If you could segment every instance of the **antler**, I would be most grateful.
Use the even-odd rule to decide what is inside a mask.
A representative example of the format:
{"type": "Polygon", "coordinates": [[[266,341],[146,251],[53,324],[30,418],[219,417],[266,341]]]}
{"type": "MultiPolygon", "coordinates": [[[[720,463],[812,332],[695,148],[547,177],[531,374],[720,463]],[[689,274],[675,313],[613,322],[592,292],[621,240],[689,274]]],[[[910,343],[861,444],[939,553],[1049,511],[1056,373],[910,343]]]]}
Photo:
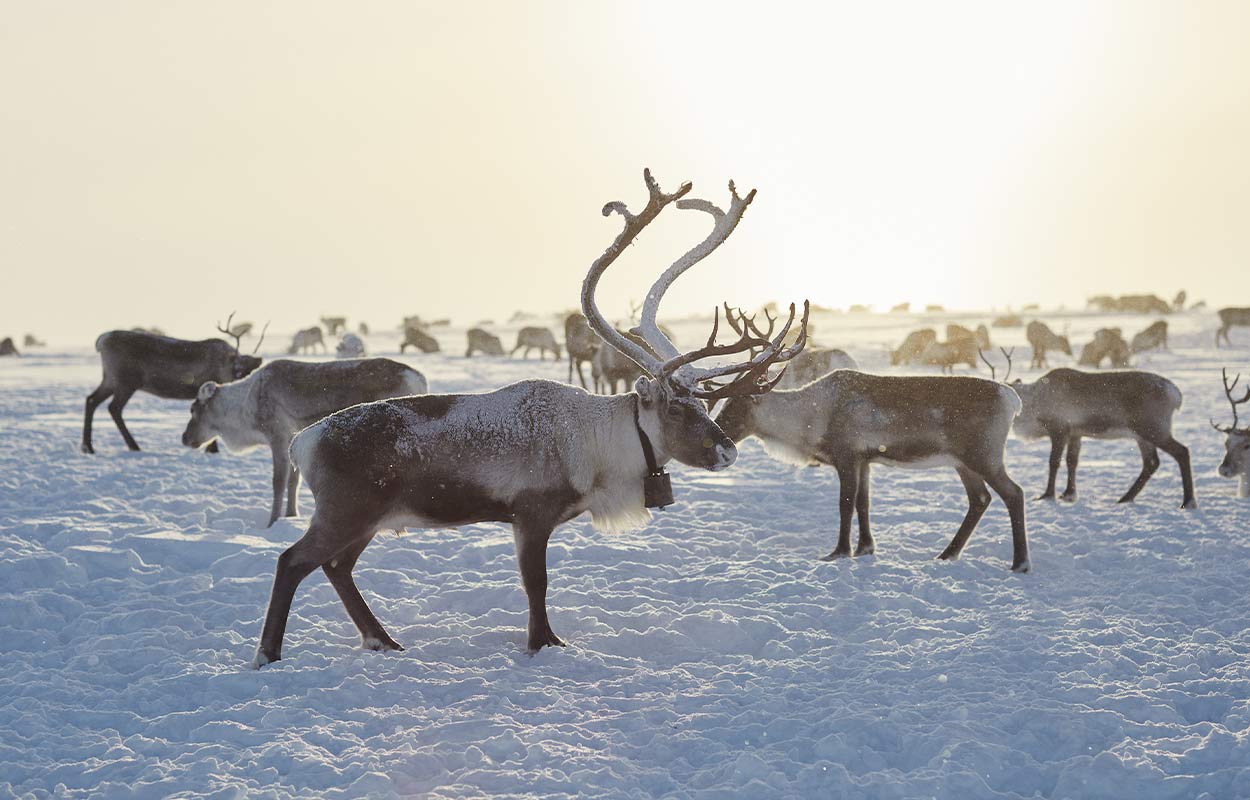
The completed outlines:
{"type": "Polygon", "coordinates": [[[267,321],[264,326],[261,334],[252,352],[253,356],[257,353],[263,341],[268,328],[271,321],[267,321]]]}
{"type": "Polygon", "coordinates": [[[690,182],[683,183],[675,193],[667,194],[662,191],[648,169],[644,169],[644,180],[649,192],[649,199],[643,210],[637,215],[631,213],[622,201],[613,201],[605,204],[601,213],[606,217],[618,212],[624,219],[626,225],[600,257],[593,262],[584,281],[581,294],[582,309],[591,327],[602,339],[632,360],[648,373],[656,376],[660,375],[661,360],[649,352],[617,331],[602,315],[595,302],[595,290],[602,275],[636,237],[666,206],[687,194],[693,188],[690,182]]]}
{"type": "Polygon", "coordinates": [[[730,345],[715,346],[716,324],[708,343],[703,348],[672,358],[664,364],[664,372],[669,375],[684,367],[683,381],[691,395],[711,401],[733,396],[762,394],[772,389],[785,373],[784,367],[776,376],[769,378],[768,371],[774,364],[787,362],[802,351],[806,343],[810,304],[805,300],[799,331],[794,343],[787,348],[782,345],[794,322],[796,307],[791,303],[788,320],[773,340],[751,337],[745,327],[738,341],[730,345]],[[710,356],[733,354],[748,350],[754,354],[748,361],[701,369],[691,368],[689,364],[710,356]],[[736,377],[728,383],[718,384],[712,379],[736,373],[736,377]]]}
{"type": "Polygon", "coordinates": [[[235,347],[236,355],[239,353],[241,337],[235,334],[231,329],[231,324],[233,317],[236,312],[232,311],[229,316],[225,327],[221,326],[220,322],[217,323],[217,329],[222,333],[232,337],[235,341],[235,347]]]}
{"type": "Polygon", "coordinates": [[[709,201],[695,198],[677,201],[677,208],[704,211],[714,218],[713,228],[706,238],[674,262],[653,284],[645,299],[639,324],[635,329],[661,358],[670,360],[681,353],[658,327],[656,320],[659,305],[666,291],[679,276],[709,255],[726,240],[733,231],[757,193],[753,188],[744,199],[737,194],[735,183],[731,180],[728,185],[731,196],[729,212],[724,211],[709,201]]]}
{"type": "MultiPolygon", "coordinates": [[[[1000,346],[999,349],[1004,356],[1007,362],[1007,369],[1002,383],[1008,383],[1012,368],[1012,355],[1014,352],[1014,347],[1009,350],[1000,346]]],[[[991,372],[991,379],[996,381],[996,368],[986,357],[980,347],[977,347],[978,354],[983,362],[988,366],[991,372]]]]}
{"type": "Polygon", "coordinates": [[[1226,368],[1221,368],[1222,380],[1226,396],[1232,408],[1233,420],[1231,425],[1226,427],[1220,426],[1211,420],[1212,427],[1223,433],[1231,433],[1238,430],[1238,418],[1237,407],[1250,401],[1250,387],[1247,388],[1245,393],[1240,400],[1233,397],[1233,391],[1236,387],[1240,379],[1240,373],[1234,378],[1231,385],[1228,381],[1226,368]]]}

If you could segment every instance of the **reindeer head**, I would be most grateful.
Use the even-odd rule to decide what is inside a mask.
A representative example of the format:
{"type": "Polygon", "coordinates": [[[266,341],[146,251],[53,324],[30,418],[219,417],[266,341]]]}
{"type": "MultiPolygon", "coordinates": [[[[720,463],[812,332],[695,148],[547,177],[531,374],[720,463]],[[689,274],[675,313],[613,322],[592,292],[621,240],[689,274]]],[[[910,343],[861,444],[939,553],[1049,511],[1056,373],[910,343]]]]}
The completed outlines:
{"type": "Polygon", "coordinates": [[[186,447],[199,448],[216,439],[221,432],[222,415],[212,402],[220,387],[218,383],[210,381],[201,386],[191,407],[191,417],[182,436],[182,442],[186,447]]]}
{"type": "Polygon", "coordinates": [[[1250,488],[1250,428],[1238,427],[1238,406],[1250,402],[1250,387],[1239,400],[1232,395],[1240,379],[1239,373],[1230,384],[1227,378],[1227,370],[1222,369],[1222,378],[1225,394],[1230,404],[1233,416],[1231,425],[1221,426],[1211,421],[1213,427],[1226,435],[1225,448],[1225,455],[1218,469],[1218,473],[1225,478],[1241,477],[1242,496],[1248,496],[1250,488]]]}
{"type": "Polygon", "coordinates": [[[786,348],[782,345],[794,322],[796,308],[791,304],[789,318],[779,335],[772,340],[756,335],[757,328],[742,324],[738,341],[723,346],[716,343],[719,324],[719,309],[715,312],[712,332],[703,348],[682,354],[660,328],[655,318],[662,298],[675,279],[714,251],[733,231],[756,194],[754,190],[740,198],[732,181],[728,185],[732,197],[728,213],[705,199],[682,199],[693,188],[685,182],[674,194],[664,194],[647,169],[643,176],[650,195],[644,210],[635,215],[619,200],[604,205],[602,215],[620,214],[626,222],[623,230],[590,268],[581,290],[582,309],[592,329],[608,344],[636,363],[646,373],[637,380],[634,388],[639,408],[639,424],[657,449],[658,459],[674,458],[687,465],[716,470],[727,468],[736,460],[736,446],[710,418],[708,409],[717,399],[767,393],[781,377],[768,375],[771,365],[785,362],[801,351],[805,343],[809,310],[806,303],[795,343],[786,348]],[[704,211],[715,219],[711,234],[676,261],[655,281],[644,300],[638,325],[631,331],[645,341],[645,347],[618,332],[600,313],[594,297],[600,277],[632,241],[667,206],[675,201],[678,208],[704,211]],[[701,359],[750,352],[746,361],[701,368],[692,365],[701,359]]]}

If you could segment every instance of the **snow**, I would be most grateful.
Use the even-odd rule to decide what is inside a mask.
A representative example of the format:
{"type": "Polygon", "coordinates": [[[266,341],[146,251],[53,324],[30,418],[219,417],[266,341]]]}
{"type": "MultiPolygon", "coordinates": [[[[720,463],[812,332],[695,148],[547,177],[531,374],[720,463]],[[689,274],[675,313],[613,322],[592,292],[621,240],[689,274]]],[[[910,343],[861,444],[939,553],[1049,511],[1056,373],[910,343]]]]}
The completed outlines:
{"type": "MultiPolygon", "coordinates": [[[[282,662],[250,669],[277,556],[307,527],[307,515],[267,529],[269,454],[209,455],[179,445],[189,404],[136,395],[125,415],[144,452],[128,454],[106,414],[96,417],[97,456],[77,452],[83,400],[99,379],[91,342],[58,342],[0,367],[0,797],[353,797],[522,795],[632,797],[816,796],[855,798],[1223,798],[1250,797],[1250,547],[1246,534],[1250,505],[1216,472],[1224,442],[1206,420],[1228,416],[1218,367],[1249,370],[1250,335],[1234,332],[1235,348],[1212,350],[1214,314],[1172,316],[1171,352],[1141,356],[1134,365],[1163,372],[1186,394],[1175,432],[1192,452],[1200,509],[1180,511],[1180,479],[1169,458],[1133,505],[1114,503],[1140,467],[1130,441],[1086,441],[1077,504],[1029,502],[1033,572],[1011,574],[1008,515],[996,499],[958,562],[935,561],[965,513],[963,490],[952,470],[873,470],[876,555],[830,563],[817,560],[834,542],[837,510],[833,470],[778,463],[750,440],[732,469],[715,474],[671,466],[677,503],[637,533],[594,533],[586,516],[557,530],[549,551],[551,625],[570,647],[525,653],[526,610],[509,529],[495,525],[378,535],[355,571],[364,594],[405,652],[365,651],[334,592],[318,572],[297,593],[282,662]]],[[[403,356],[445,391],[481,391],[527,377],[564,378],[565,362],[462,356],[463,330],[439,330],[443,354],[403,356]]],[[[816,340],[846,349],[868,370],[887,370],[886,347],[920,324],[982,321],[988,315],[813,315],[816,340]]],[[[1010,439],[1007,466],[1032,498],[1044,487],[1047,443],[1010,439]]],[[[1072,316],[1074,344],[1106,324],[1137,332],[1149,317],[1072,316]]],[[[396,334],[367,336],[368,351],[397,358],[396,334]]],[[[702,341],[704,321],[674,324],[680,345],[702,341]]],[[[991,330],[1006,345],[1023,344],[1023,330],[991,330]]],[[[1016,373],[1032,381],[1026,351],[1015,353],[1016,373]]]]}

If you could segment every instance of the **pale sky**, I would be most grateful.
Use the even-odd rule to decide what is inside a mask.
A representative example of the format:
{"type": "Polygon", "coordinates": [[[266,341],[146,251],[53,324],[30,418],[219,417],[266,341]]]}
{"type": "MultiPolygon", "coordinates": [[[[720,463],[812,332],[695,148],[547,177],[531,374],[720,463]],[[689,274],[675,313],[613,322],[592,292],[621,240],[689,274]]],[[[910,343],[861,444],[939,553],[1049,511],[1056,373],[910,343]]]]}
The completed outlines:
{"type": "MultiPolygon", "coordinates": [[[[807,298],[824,305],[930,303],[965,309],[1039,302],[1079,306],[1089,293],[1188,292],[1213,304],[1250,304],[1250,2],[1191,2],[799,4],[725,3],[366,3],[4,2],[0,37],[0,335],[93,335],[114,326],[159,325],[172,334],[201,339],[231,310],[285,332],[332,313],[387,328],[409,313],[467,322],[574,307],[586,268],[621,228],[598,213],[607,200],[644,203],[641,169],[649,165],[667,190],[691,179],[695,194],[725,204],[727,179],[760,192],[732,239],[673,288],[661,314],[705,311],[724,298],[742,306],[807,298]]],[[[621,318],[658,272],[707,231],[706,215],[669,209],[608,275],[603,287],[604,313],[621,318]]]]}

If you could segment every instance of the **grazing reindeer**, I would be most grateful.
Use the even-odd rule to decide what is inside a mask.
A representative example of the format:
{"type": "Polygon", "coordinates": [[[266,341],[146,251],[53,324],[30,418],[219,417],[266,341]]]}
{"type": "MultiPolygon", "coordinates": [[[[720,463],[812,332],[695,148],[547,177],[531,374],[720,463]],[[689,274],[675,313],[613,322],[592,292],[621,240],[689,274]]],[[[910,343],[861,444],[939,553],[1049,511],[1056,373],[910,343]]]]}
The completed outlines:
{"type": "Polygon", "coordinates": [[[924,328],[912,332],[907,335],[899,348],[891,352],[891,364],[896,366],[901,365],[909,365],[919,362],[928,347],[937,341],[937,335],[935,330],[931,328],[924,328]]]}
{"type": "Polygon", "coordinates": [[[546,606],[546,547],[554,527],[589,510],[597,527],[619,530],[635,528],[648,520],[646,506],[671,502],[671,497],[653,494],[660,465],[674,458],[693,467],[721,471],[735,462],[736,447],[709,418],[704,402],[739,394],[766,392],[768,367],[797,353],[775,340],[749,361],[703,369],[692,366],[699,358],[737,354],[761,343],[746,338],[732,345],[715,345],[716,325],[706,347],[682,355],[655,327],[655,312],[665,292],[676,278],[711,253],[730,235],[755,194],[740,198],[730,183],[732,199],[728,213],[704,200],[678,200],[692,188],[687,182],[674,194],[664,194],[647,170],[648,204],[636,215],[620,202],[606,204],[603,215],[621,214],[626,226],[589,270],[581,292],[582,309],[595,332],[646,370],[631,394],[603,397],[554,381],[528,379],[485,394],[433,395],[363,404],[336,413],[296,435],[291,453],[318,501],[308,532],[280,557],[254,667],[278,660],[293,594],[302,579],[321,566],[370,649],[401,650],[369,610],[350,576],[357,559],[379,529],[407,526],[452,527],[487,521],[511,522],[522,581],[529,601],[528,649],[563,645],[550,626],[546,606]],[[676,200],[680,207],[705,211],[716,219],[711,234],[663,273],[650,290],[639,330],[656,356],[619,334],[598,311],[594,294],[603,273],[662,209],[676,200]],[[705,380],[737,375],[726,384],[705,388],[705,380]]]}
{"type": "Polygon", "coordinates": [[[1015,433],[1026,439],[1049,437],[1051,444],[1047,487],[1039,499],[1054,500],[1057,471],[1066,446],[1068,483],[1060,499],[1067,501],[1076,500],[1076,476],[1082,437],[1105,439],[1133,438],[1138,444],[1143,464],[1141,473],[1118,502],[1132,502],[1159,466],[1158,450],[1162,449],[1176,460],[1182,476],[1183,488],[1182,508],[1196,508],[1188,448],[1172,437],[1172,418],[1182,403],[1182,393],[1172,382],[1157,374],[1139,371],[1118,371],[1096,374],[1061,368],[1050,371],[1030,385],[1018,380],[1011,384],[1023,401],[1023,409],[1014,424],[1015,433]]]}
{"type": "MultiPolygon", "coordinates": [[[[615,348],[600,345],[592,358],[591,367],[594,392],[598,394],[617,394],[617,382],[621,382],[621,392],[628,391],[633,382],[643,374],[642,369],[630,358],[615,348]]],[[[617,330],[619,334],[629,339],[645,349],[649,347],[639,334],[617,330]]]]}
{"type": "Polygon", "coordinates": [[[1226,478],[1240,477],[1238,496],[1242,498],[1250,498],[1250,428],[1238,426],[1238,406],[1250,402],[1250,387],[1239,400],[1233,397],[1233,391],[1241,377],[1239,373],[1230,385],[1227,378],[1227,370],[1223,369],[1222,374],[1224,390],[1232,409],[1232,425],[1222,427],[1211,420],[1212,427],[1226,435],[1225,446],[1225,455],[1218,469],[1219,475],[1226,478]]]}
{"type": "Polygon", "coordinates": [[[2,340],[0,340],[0,356],[20,356],[20,353],[11,337],[6,337],[2,340]]]}
{"type": "Polygon", "coordinates": [[[978,343],[974,338],[961,338],[944,342],[931,342],[922,353],[919,359],[919,363],[923,364],[940,366],[943,373],[952,372],[956,364],[965,364],[971,368],[977,368],[978,343]]]}
{"type": "Polygon", "coordinates": [[[568,314],[564,322],[565,344],[569,364],[568,381],[571,385],[575,367],[582,388],[588,388],[582,368],[583,363],[592,361],[602,342],[590,327],[584,315],[579,312],[568,314]]]}
{"type": "Polygon", "coordinates": [[[840,369],[798,390],[777,390],[758,397],[732,397],[716,416],[717,425],[737,443],[752,435],[759,437],[776,457],[800,464],[831,464],[838,472],[840,521],[837,546],[824,560],[850,556],[851,517],[858,515],[859,535],[855,556],[874,552],[875,545],[869,526],[869,468],[874,463],[911,468],[954,466],[966,489],[970,507],[954,538],[938,558],[956,559],[991,501],[987,482],[1007,505],[1011,521],[1013,545],[1012,571],[1026,572],[1030,569],[1022,489],[1009,477],[1003,463],[1005,441],[1021,403],[1011,388],[990,380],[966,377],[880,376],[840,369]]]}
{"type": "Polygon", "coordinates": [[[336,347],[336,357],[340,359],[359,359],[366,356],[366,349],[363,340],[357,335],[353,333],[344,333],[340,339],[336,347]]]}
{"type": "Polygon", "coordinates": [[[254,326],[252,322],[241,322],[230,327],[228,333],[233,337],[240,339],[250,333],[254,326]]]}
{"type": "Polygon", "coordinates": [[[327,349],[323,337],[321,329],[317,325],[297,331],[294,335],[291,344],[288,348],[287,355],[293,355],[299,353],[315,352],[315,348],[319,346],[324,353],[327,349]]]}
{"type": "Polygon", "coordinates": [[[1158,348],[1167,349],[1168,322],[1164,320],[1158,320],[1133,336],[1130,346],[1130,352],[1134,354],[1158,348]]]}
{"type": "MultiPolygon", "coordinates": [[[[92,441],[92,424],[95,410],[105,400],[112,397],[108,410],[129,449],[137,452],[140,448],[123,421],[122,410],[135,392],[141,390],[165,399],[192,400],[201,385],[208,381],[228,382],[245,377],[261,365],[262,359],[253,355],[240,355],[238,338],[233,346],[220,339],[191,341],[130,331],[116,330],[99,335],[94,346],[101,356],[103,375],[101,383],[86,399],[81,449],[85,453],[94,453],[92,441]]],[[[226,328],[218,327],[221,332],[228,334],[229,319],[226,328]]],[[[263,339],[263,334],[252,353],[258,350],[263,339]]]]}
{"type": "Polygon", "coordinates": [[[325,326],[327,334],[331,336],[336,336],[346,328],[346,317],[321,317],[320,322],[325,326]]]}
{"type": "Polygon", "coordinates": [[[472,357],[475,352],[480,352],[492,356],[504,356],[504,350],[501,340],[496,336],[481,328],[476,327],[470,329],[467,333],[467,343],[466,358],[472,357]]]}
{"type": "Polygon", "coordinates": [[[271,448],[273,471],[273,497],[268,527],[279,518],[284,493],[286,497],[286,516],[296,516],[299,475],[288,456],[292,437],[304,428],[343,408],[361,403],[400,396],[425,394],[429,388],[422,373],[385,357],[316,363],[276,360],[262,367],[243,379],[228,383],[206,382],[198,389],[181,442],[194,449],[219,437],[228,449],[237,453],[267,444],[271,448]]]}
{"type": "Polygon", "coordinates": [[[407,347],[411,346],[423,353],[440,352],[440,346],[437,340],[425,331],[423,326],[415,325],[410,325],[404,328],[404,337],[400,346],[400,354],[404,353],[407,347]]]}
{"type": "Polygon", "coordinates": [[[1215,346],[1219,348],[1221,339],[1227,344],[1232,345],[1229,333],[1233,327],[1250,327],[1250,307],[1228,307],[1220,309],[1217,313],[1220,320],[1220,326],[1215,335],[1215,346]]]}
{"type": "Polygon", "coordinates": [[[1043,321],[1035,320],[1029,322],[1026,328],[1026,338],[1032,349],[1031,368],[1043,369],[1047,366],[1046,353],[1050,350],[1058,350],[1069,356],[1073,354],[1068,336],[1056,334],[1043,321]]]}
{"type": "Polygon", "coordinates": [[[983,324],[979,324],[975,330],[953,323],[946,326],[946,338],[948,342],[971,339],[975,342],[977,347],[987,350],[991,345],[988,328],[983,324]]]}
{"type": "Polygon", "coordinates": [[[528,326],[520,329],[517,336],[517,343],[509,355],[515,355],[518,350],[524,348],[522,357],[527,358],[532,349],[538,349],[540,360],[544,357],[545,351],[552,351],[554,359],[558,361],[560,357],[560,349],[551,330],[544,327],[528,326]]]}
{"type": "Polygon", "coordinates": [[[1124,339],[1119,328],[1101,328],[1095,332],[1094,339],[1083,347],[1078,363],[1081,366],[1099,368],[1104,360],[1109,360],[1112,368],[1123,368],[1129,365],[1130,347],[1124,339]]]}

